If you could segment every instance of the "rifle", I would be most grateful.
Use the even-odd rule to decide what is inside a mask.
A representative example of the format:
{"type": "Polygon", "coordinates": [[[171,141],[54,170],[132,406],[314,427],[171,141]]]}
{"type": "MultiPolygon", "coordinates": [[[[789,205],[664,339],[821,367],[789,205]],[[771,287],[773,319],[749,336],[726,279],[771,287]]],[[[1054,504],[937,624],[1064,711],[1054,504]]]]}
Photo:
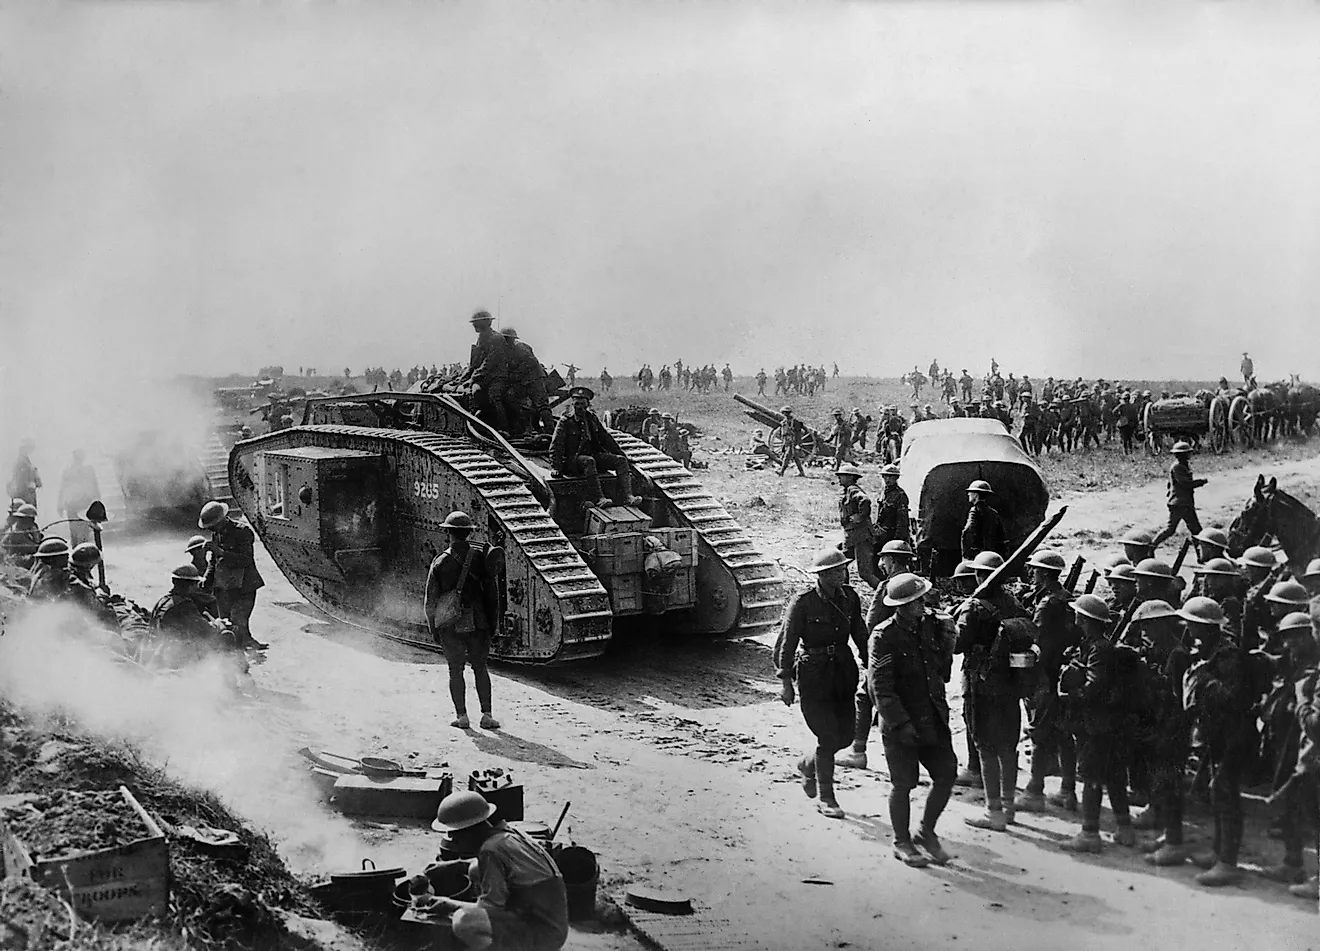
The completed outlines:
{"type": "Polygon", "coordinates": [[[1071,593],[1075,593],[1075,589],[1080,577],[1082,566],[1085,560],[1083,556],[1079,555],[1072,565],[1062,586],[1071,593]]]}
{"type": "Polygon", "coordinates": [[[1093,569],[1084,588],[1084,593],[1089,594],[1093,593],[1096,587],[1101,574],[1100,569],[1093,569]]]}
{"type": "Polygon", "coordinates": [[[1004,563],[993,571],[973,592],[972,597],[978,597],[1006,579],[1019,573],[1030,556],[1062,519],[1068,508],[1064,504],[1054,516],[1043,522],[1027,537],[1004,563]]]}
{"type": "Polygon", "coordinates": [[[1192,540],[1189,536],[1184,542],[1174,562],[1172,568],[1173,574],[1177,576],[1192,545],[1192,540]]]}
{"type": "Polygon", "coordinates": [[[1122,636],[1125,636],[1140,602],[1135,597],[1127,606],[1120,618],[1111,631],[1109,639],[1111,643],[1121,643],[1122,636]]]}

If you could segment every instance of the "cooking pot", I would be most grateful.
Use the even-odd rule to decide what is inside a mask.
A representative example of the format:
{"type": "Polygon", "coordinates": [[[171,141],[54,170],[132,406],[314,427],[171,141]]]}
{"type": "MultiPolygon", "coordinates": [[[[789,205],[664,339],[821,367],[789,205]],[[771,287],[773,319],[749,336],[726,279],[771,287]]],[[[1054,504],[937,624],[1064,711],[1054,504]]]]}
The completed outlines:
{"type": "Polygon", "coordinates": [[[392,897],[396,880],[406,875],[404,868],[377,869],[371,859],[363,859],[361,871],[331,874],[333,896],[332,903],[335,910],[341,912],[371,912],[387,914],[394,913],[392,897]]]}

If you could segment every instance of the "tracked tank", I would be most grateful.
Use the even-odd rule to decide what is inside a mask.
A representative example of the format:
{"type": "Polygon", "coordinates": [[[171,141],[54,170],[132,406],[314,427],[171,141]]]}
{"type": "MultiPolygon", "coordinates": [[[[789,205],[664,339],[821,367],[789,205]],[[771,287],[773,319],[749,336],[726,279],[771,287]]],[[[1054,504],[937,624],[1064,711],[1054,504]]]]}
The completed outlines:
{"type": "Polygon", "coordinates": [[[422,606],[428,566],[448,543],[440,524],[453,509],[469,513],[477,527],[473,538],[488,547],[487,564],[499,590],[500,617],[490,653],[499,660],[531,664],[560,664],[600,655],[621,629],[642,626],[660,636],[681,632],[745,638],[775,629],[785,602],[785,581],[776,564],[758,552],[745,532],[687,470],[627,432],[610,431],[633,469],[633,491],[643,499],[637,507],[590,508],[586,480],[550,477],[548,436],[512,440],[481,421],[450,394],[375,393],[308,400],[300,425],[234,444],[228,461],[231,493],[282,572],[309,602],[329,616],[394,639],[437,650],[426,629],[422,606]],[[642,561],[658,547],[677,555],[679,567],[667,585],[653,585],[642,561]]]}

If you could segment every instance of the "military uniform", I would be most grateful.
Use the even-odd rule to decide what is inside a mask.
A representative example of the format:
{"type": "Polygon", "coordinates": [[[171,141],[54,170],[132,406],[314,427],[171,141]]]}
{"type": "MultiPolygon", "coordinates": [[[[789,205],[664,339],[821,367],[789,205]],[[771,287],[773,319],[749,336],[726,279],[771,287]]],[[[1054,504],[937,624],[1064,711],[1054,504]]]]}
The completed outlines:
{"type": "Polygon", "coordinates": [[[0,551],[7,561],[19,567],[27,568],[32,565],[33,558],[43,538],[39,529],[13,526],[0,537],[0,551]]]}
{"type": "Polygon", "coordinates": [[[207,656],[220,644],[219,635],[206,618],[188,592],[175,588],[159,600],[151,611],[149,624],[153,635],[165,638],[164,645],[167,652],[167,665],[179,666],[199,660],[207,656]]]}
{"type": "MultiPolygon", "coordinates": [[[[521,433],[537,422],[548,431],[554,428],[554,418],[548,404],[545,370],[530,345],[515,337],[511,339],[506,338],[507,354],[507,403],[513,407],[507,422],[511,433],[521,433]]],[[[608,377],[602,373],[602,381],[608,377]]]]}
{"type": "Polygon", "coordinates": [[[478,332],[477,341],[471,347],[467,376],[474,386],[474,401],[480,412],[499,430],[509,431],[508,407],[510,403],[508,390],[509,376],[509,347],[504,337],[489,326],[478,332]]]}
{"type": "Polygon", "coordinates": [[[72,577],[70,570],[65,566],[39,560],[32,572],[32,577],[28,592],[28,599],[35,601],[62,601],[70,598],[72,593],[71,585],[72,577]]]}
{"type": "Polygon", "coordinates": [[[966,523],[961,535],[961,555],[964,560],[971,560],[982,551],[992,551],[1004,555],[1007,542],[999,513],[983,498],[979,498],[976,502],[970,506],[966,523]]]}
{"type": "Polygon", "coordinates": [[[876,562],[871,515],[871,500],[856,482],[843,487],[839,503],[840,523],[845,535],[844,548],[846,554],[854,559],[859,577],[872,588],[876,588],[880,580],[876,570],[876,562]]]}
{"type": "Polygon", "coordinates": [[[852,429],[850,424],[839,414],[835,419],[828,436],[835,444],[834,467],[836,471],[842,463],[853,461],[853,455],[851,451],[852,429]]]}
{"type": "Polygon", "coordinates": [[[1131,826],[1127,794],[1126,755],[1123,749],[1116,699],[1122,687],[1115,674],[1115,647],[1103,638],[1083,636],[1060,673],[1060,699],[1064,721],[1071,726],[1075,739],[1078,776],[1083,784],[1081,808],[1083,834],[1098,834],[1102,797],[1107,788],[1113,813],[1120,828],[1131,826]]]}
{"type": "Polygon", "coordinates": [[[908,496],[896,481],[887,481],[875,511],[875,543],[877,550],[890,541],[899,540],[911,542],[909,505],[908,496]]]}
{"type": "Polygon", "coordinates": [[[765,396],[765,387],[768,379],[763,369],[757,372],[755,379],[758,387],[758,396],[765,396]]]}
{"type": "Polygon", "coordinates": [[[26,451],[21,451],[16,459],[8,489],[9,497],[21,499],[29,504],[36,505],[36,490],[42,487],[42,481],[39,472],[26,451]]]}
{"type": "Polygon", "coordinates": [[[570,412],[560,418],[555,428],[550,447],[552,470],[586,478],[596,500],[604,498],[598,472],[602,470],[615,472],[616,478],[616,502],[627,505],[632,495],[631,471],[626,458],[594,412],[588,409],[580,416],[575,412],[570,412]]]}
{"type": "Polygon", "coordinates": [[[1067,651],[1077,645],[1077,632],[1073,623],[1071,607],[1072,596],[1056,578],[1032,591],[1032,618],[1037,631],[1037,644],[1040,651],[1035,694],[1027,701],[1029,724],[1028,734],[1032,742],[1031,776],[1025,790],[1032,796],[1043,796],[1045,778],[1057,767],[1061,779],[1060,799],[1064,801],[1075,797],[1076,765],[1075,743],[1071,732],[1061,721],[1058,688],[1058,679],[1067,651]]]}
{"type": "Polygon", "coordinates": [[[800,476],[805,476],[799,451],[800,429],[801,424],[794,418],[786,417],[776,431],[781,443],[781,458],[778,475],[782,476],[791,461],[796,467],[800,476]]]}
{"type": "Polygon", "coordinates": [[[805,777],[814,774],[822,800],[833,801],[834,754],[848,745],[852,737],[856,689],[860,673],[848,641],[854,644],[864,666],[867,658],[867,639],[861,616],[860,599],[846,584],[829,600],[816,586],[795,594],[785,610],[774,654],[778,679],[795,682],[803,719],[817,740],[815,750],[798,764],[805,777]]]}
{"type": "Polygon", "coordinates": [[[1148,715],[1140,725],[1138,741],[1147,751],[1150,771],[1151,805],[1163,831],[1164,843],[1174,848],[1183,845],[1184,779],[1190,744],[1190,722],[1182,702],[1183,678],[1190,664],[1190,654],[1180,644],[1166,650],[1146,648],[1141,651],[1150,706],[1148,715]]]}
{"type": "Polygon", "coordinates": [[[918,785],[920,767],[925,766],[933,784],[924,808],[922,831],[932,831],[950,796],[957,773],[957,760],[952,744],[945,687],[951,675],[953,638],[931,611],[926,611],[918,621],[909,621],[895,614],[871,632],[867,680],[881,730],[892,789],[889,802],[891,823],[896,843],[910,842],[910,791],[918,785]],[[910,724],[917,742],[911,746],[898,738],[903,727],[910,724]]]}
{"type": "Polygon", "coordinates": [[[1194,536],[1202,531],[1194,505],[1194,489],[1206,484],[1206,479],[1194,479],[1187,460],[1177,457],[1169,469],[1167,493],[1167,504],[1169,512],[1168,525],[1157,534],[1152,543],[1156,547],[1166,539],[1174,534],[1180,522],[1185,522],[1190,534],[1194,536]]]}
{"type": "Polygon", "coordinates": [[[209,548],[212,558],[212,581],[220,615],[232,623],[235,638],[240,646],[246,646],[254,640],[250,628],[250,618],[255,606],[257,591],[264,586],[264,580],[257,568],[254,556],[255,536],[251,529],[229,518],[224,518],[214,530],[209,548]]]}
{"type": "Polygon", "coordinates": [[[493,588],[486,576],[484,545],[471,545],[466,539],[455,539],[447,549],[434,559],[428,569],[424,602],[424,611],[433,636],[443,647],[446,659],[451,697],[457,716],[466,715],[465,666],[471,664],[476,688],[483,715],[492,713],[492,690],[487,664],[497,605],[493,588]],[[464,582],[459,597],[460,610],[457,619],[449,625],[437,627],[435,613],[441,596],[458,588],[460,577],[464,582]]]}

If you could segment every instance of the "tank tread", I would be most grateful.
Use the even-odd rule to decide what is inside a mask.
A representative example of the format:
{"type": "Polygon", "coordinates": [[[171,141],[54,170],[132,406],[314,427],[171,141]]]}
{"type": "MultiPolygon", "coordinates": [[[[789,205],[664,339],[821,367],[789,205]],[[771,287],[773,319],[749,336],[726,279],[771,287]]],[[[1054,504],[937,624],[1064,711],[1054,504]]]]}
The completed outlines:
{"type": "Polygon", "coordinates": [[[784,578],[776,563],[765,558],[755,547],[746,532],[692,474],[673,459],[641,440],[626,433],[611,432],[632,465],[648,477],[688,524],[695,529],[733,576],[738,590],[740,608],[734,630],[729,633],[739,636],[750,636],[767,632],[778,627],[785,602],[784,578]]]}
{"type": "Polygon", "coordinates": [[[354,427],[321,426],[317,429],[333,431],[342,428],[345,435],[376,435],[412,444],[436,455],[476,489],[558,600],[564,632],[561,651],[555,661],[599,655],[613,634],[611,624],[598,622],[613,617],[609,609],[601,610],[602,598],[608,603],[608,593],[577,551],[522,481],[486,453],[473,449],[468,440],[434,433],[363,429],[354,427]]]}

